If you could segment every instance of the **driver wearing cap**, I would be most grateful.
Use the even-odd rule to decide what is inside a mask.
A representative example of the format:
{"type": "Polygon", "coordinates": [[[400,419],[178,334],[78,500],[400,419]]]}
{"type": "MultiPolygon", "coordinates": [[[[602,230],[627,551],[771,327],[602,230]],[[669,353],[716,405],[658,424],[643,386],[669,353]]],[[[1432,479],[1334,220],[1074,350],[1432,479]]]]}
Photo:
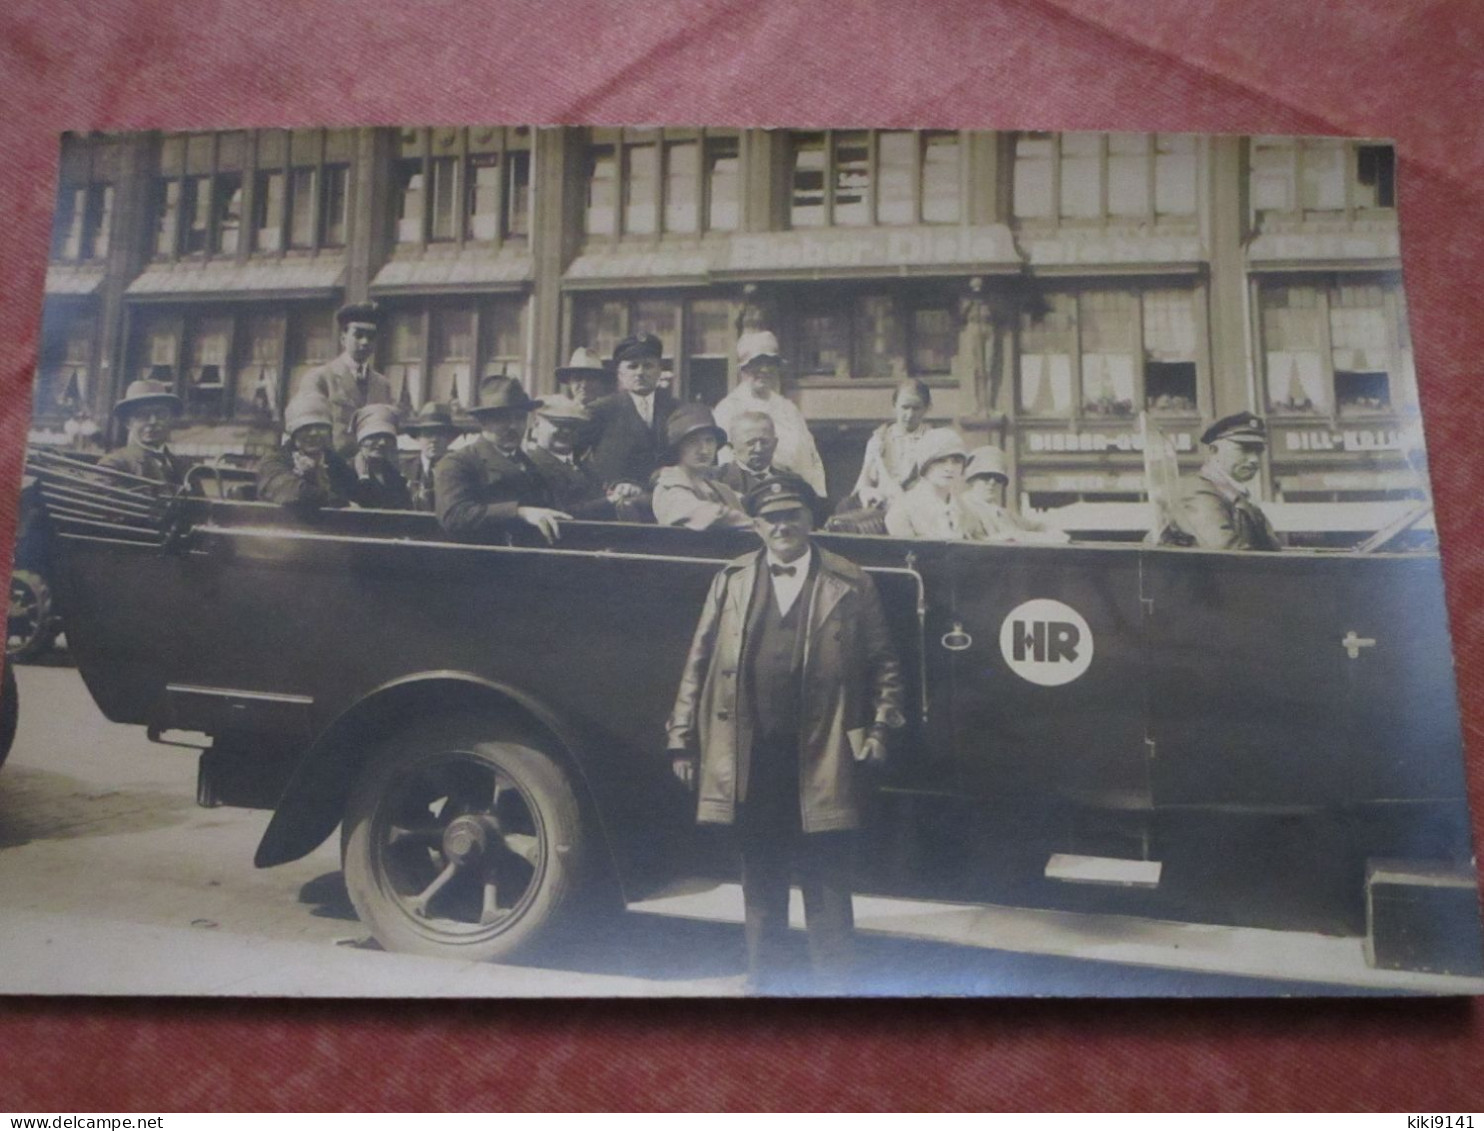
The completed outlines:
{"type": "Polygon", "coordinates": [[[1274,551],[1282,549],[1281,539],[1257,503],[1249,496],[1250,485],[1259,473],[1267,439],[1266,427],[1262,418],[1250,412],[1238,412],[1216,421],[1200,437],[1208,449],[1208,460],[1196,475],[1182,478],[1175,498],[1169,503],[1167,519],[1159,538],[1160,544],[1211,549],[1274,551]]]}

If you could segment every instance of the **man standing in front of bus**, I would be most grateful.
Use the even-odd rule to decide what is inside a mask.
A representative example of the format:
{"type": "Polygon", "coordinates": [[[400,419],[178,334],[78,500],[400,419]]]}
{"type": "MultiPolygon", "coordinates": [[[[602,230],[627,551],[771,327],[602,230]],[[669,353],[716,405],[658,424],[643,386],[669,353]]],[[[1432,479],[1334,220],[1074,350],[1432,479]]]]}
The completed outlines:
{"type": "Polygon", "coordinates": [[[727,564],[715,578],[706,599],[668,725],[668,755],[676,778],[698,794],[698,822],[733,826],[741,852],[749,991],[844,993],[853,960],[852,868],[855,830],[861,822],[862,768],[884,762],[890,733],[903,725],[904,681],[875,584],[856,564],[812,544],[809,503],[793,478],[772,478],[756,486],[745,501],[765,548],[727,564]],[[812,982],[800,982],[789,969],[788,910],[791,872],[798,871],[804,898],[812,982]]]}
{"type": "Polygon", "coordinates": [[[1249,496],[1250,485],[1259,473],[1268,435],[1262,418],[1250,412],[1238,412],[1216,421],[1200,437],[1208,449],[1208,460],[1196,475],[1182,478],[1159,539],[1162,545],[1249,551],[1276,551],[1282,548],[1281,539],[1257,503],[1249,496]]]}

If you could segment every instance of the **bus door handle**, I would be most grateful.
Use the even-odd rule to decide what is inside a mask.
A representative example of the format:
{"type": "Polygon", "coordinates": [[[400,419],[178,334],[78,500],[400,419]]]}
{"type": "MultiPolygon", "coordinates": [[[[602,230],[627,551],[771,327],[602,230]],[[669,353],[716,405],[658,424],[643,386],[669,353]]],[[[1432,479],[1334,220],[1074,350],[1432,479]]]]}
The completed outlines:
{"type": "Polygon", "coordinates": [[[947,650],[956,652],[966,650],[973,645],[973,637],[965,631],[961,622],[955,621],[949,631],[941,639],[942,646],[947,650]]]}

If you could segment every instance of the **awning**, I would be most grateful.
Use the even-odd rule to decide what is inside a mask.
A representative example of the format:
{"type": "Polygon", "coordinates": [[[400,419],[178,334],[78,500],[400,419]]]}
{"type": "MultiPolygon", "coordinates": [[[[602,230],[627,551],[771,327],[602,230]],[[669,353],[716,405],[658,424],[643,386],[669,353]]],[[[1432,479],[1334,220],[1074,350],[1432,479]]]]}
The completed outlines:
{"type": "Polygon", "coordinates": [[[532,257],[525,253],[492,255],[485,251],[467,251],[457,255],[427,255],[392,259],[380,269],[370,285],[376,293],[413,293],[441,290],[481,290],[500,289],[515,290],[524,287],[533,277],[532,257]]]}
{"type": "Polygon", "coordinates": [[[60,264],[50,264],[47,269],[45,284],[45,294],[53,295],[83,296],[93,294],[102,282],[104,272],[101,267],[88,267],[60,264]]]}
{"type": "Polygon", "coordinates": [[[1399,269],[1399,234],[1395,225],[1358,227],[1335,231],[1267,231],[1256,236],[1249,245],[1248,257],[1252,270],[1318,270],[1349,267],[1364,268],[1399,269]]]}
{"type": "Polygon", "coordinates": [[[628,285],[704,285],[710,281],[717,249],[698,246],[679,248],[626,248],[622,245],[598,250],[589,249],[575,259],[564,274],[564,284],[570,288],[594,287],[622,283],[628,285]]]}
{"type": "Polygon", "coordinates": [[[224,295],[261,292],[305,294],[328,294],[344,285],[345,263],[338,258],[298,261],[286,259],[255,262],[182,262],[150,265],[127,289],[127,295],[150,298],[195,297],[207,294],[224,295]]]}
{"type": "Polygon", "coordinates": [[[1121,235],[1115,231],[1097,231],[1068,228],[1045,234],[1022,233],[1021,242],[1033,267],[1041,271],[1059,269],[1083,273],[1091,269],[1154,272],[1189,272],[1198,270],[1207,257],[1198,234],[1161,234],[1140,230],[1121,235]]]}

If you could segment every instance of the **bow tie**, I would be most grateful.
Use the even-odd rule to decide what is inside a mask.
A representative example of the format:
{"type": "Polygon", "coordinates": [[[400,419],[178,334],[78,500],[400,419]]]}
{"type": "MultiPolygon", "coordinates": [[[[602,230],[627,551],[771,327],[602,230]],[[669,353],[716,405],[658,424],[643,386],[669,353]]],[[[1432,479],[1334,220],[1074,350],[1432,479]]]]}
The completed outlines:
{"type": "Polygon", "coordinates": [[[796,575],[798,571],[798,566],[785,566],[774,564],[770,564],[769,568],[770,574],[774,577],[786,576],[791,577],[796,575]]]}

